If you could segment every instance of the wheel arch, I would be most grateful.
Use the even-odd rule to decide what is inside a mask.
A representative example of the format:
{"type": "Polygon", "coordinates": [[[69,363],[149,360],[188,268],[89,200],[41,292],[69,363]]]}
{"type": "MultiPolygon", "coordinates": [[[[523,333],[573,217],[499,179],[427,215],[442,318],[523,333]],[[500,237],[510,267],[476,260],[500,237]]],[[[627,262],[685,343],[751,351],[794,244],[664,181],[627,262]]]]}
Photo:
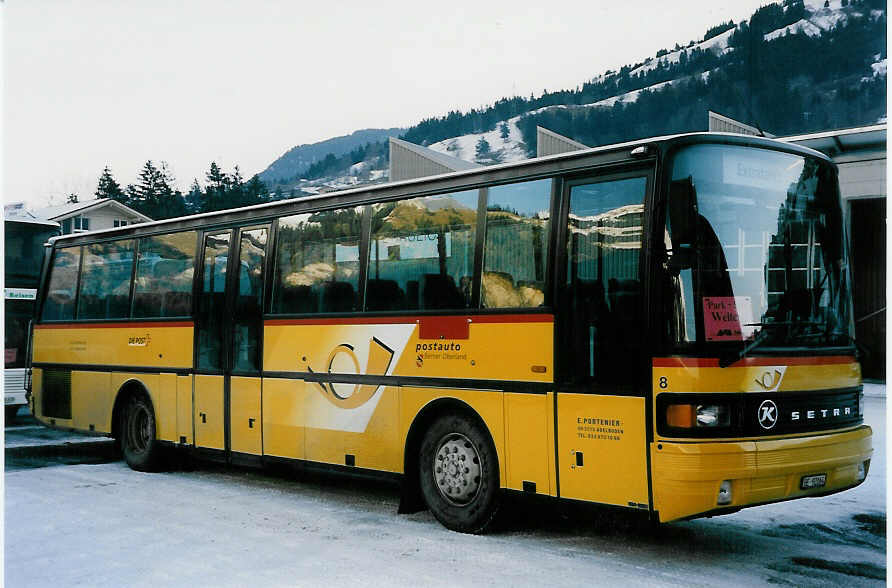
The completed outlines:
{"type": "MultiPolygon", "coordinates": [[[[120,441],[121,418],[128,399],[134,396],[142,394],[146,397],[153,412],[157,416],[156,410],[150,393],[147,386],[142,381],[137,378],[129,378],[120,385],[116,394],[111,417],[111,428],[112,436],[119,445],[120,441]]],[[[158,422],[156,417],[155,424],[157,430],[158,422]]]]}
{"type": "Polygon", "coordinates": [[[459,412],[477,421],[487,433],[492,444],[500,474],[500,480],[503,466],[499,458],[500,453],[498,445],[491,429],[477,411],[466,401],[453,397],[444,397],[433,400],[421,408],[415,416],[407,432],[403,454],[403,473],[401,498],[398,512],[402,514],[416,512],[427,509],[421,494],[418,470],[418,457],[425,432],[436,419],[449,412],[459,412]]]}

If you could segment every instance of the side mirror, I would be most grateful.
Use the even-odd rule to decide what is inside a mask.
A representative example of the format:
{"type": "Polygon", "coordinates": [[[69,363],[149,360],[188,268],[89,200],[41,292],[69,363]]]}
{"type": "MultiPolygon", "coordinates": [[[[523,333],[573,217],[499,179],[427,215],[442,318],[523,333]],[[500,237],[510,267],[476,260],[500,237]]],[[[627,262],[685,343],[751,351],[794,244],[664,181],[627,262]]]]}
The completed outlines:
{"type": "Polygon", "coordinates": [[[698,212],[696,193],[691,177],[685,179],[672,181],[670,185],[668,208],[669,222],[673,244],[681,244],[694,245],[698,212]]]}
{"type": "Polygon", "coordinates": [[[668,219],[671,241],[671,254],[668,264],[676,271],[692,267],[695,256],[695,245],[697,241],[697,220],[699,216],[696,193],[691,176],[685,179],[672,181],[670,185],[668,197],[668,219]]]}

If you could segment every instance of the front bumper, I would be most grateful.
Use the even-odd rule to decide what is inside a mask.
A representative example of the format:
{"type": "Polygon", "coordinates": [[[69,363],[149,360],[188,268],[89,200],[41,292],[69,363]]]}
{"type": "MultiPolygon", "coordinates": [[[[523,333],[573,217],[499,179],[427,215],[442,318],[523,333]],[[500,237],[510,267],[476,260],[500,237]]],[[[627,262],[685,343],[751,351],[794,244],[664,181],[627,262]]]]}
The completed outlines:
{"type": "Polygon", "coordinates": [[[651,446],[654,506],[663,522],[721,511],[733,511],[744,507],[801,497],[825,495],[858,485],[864,480],[858,476],[859,465],[864,464],[865,471],[872,453],[872,430],[866,425],[851,430],[811,436],[779,439],[719,442],[683,442],[655,440],[651,446]],[[803,490],[799,487],[802,476],[826,474],[826,483],[823,487],[803,490]],[[731,502],[718,504],[719,487],[724,480],[731,480],[731,502]]]}

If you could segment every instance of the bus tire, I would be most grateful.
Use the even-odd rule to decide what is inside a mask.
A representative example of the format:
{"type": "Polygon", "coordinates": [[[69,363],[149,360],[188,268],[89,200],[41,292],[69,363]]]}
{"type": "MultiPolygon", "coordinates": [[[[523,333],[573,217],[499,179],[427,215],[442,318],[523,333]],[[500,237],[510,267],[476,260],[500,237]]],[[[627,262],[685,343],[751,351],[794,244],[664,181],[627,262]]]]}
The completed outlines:
{"type": "Polygon", "coordinates": [[[156,422],[153,408],[150,400],[143,392],[129,396],[122,415],[120,431],[120,445],[125,460],[129,467],[138,471],[156,471],[159,467],[161,460],[161,448],[156,438],[156,422]]]}
{"type": "Polygon", "coordinates": [[[485,531],[495,518],[500,502],[499,471],[497,454],[489,434],[482,423],[462,413],[447,413],[434,421],[424,436],[419,454],[419,466],[420,486],[425,502],[437,520],[449,529],[460,532],[477,534],[485,531]]]}

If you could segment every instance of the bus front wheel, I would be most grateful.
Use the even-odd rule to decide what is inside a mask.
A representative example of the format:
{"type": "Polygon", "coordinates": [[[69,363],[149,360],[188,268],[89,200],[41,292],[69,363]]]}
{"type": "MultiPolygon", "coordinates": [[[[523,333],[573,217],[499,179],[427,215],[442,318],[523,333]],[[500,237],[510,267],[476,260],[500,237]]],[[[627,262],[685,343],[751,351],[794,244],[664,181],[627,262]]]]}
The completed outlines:
{"type": "Polygon", "coordinates": [[[121,437],[121,448],[126,463],[133,469],[139,471],[153,471],[157,469],[160,461],[160,448],[155,435],[156,421],[151,401],[143,394],[134,394],[129,399],[123,413],[120,431],[121,437]]]}
{"type": "Polygon", "coordinates": [[[498,461],[495,449],[488,433],[482,423],[461,413],[450,413],[436,420],[427,431],[422,442],[419,460],[419,470],[421,491],[426,503],[436,518],[446,527],[452,530],[467,533],[481,533],[492,523],[498,510],[500,498],[498,461]]]}

